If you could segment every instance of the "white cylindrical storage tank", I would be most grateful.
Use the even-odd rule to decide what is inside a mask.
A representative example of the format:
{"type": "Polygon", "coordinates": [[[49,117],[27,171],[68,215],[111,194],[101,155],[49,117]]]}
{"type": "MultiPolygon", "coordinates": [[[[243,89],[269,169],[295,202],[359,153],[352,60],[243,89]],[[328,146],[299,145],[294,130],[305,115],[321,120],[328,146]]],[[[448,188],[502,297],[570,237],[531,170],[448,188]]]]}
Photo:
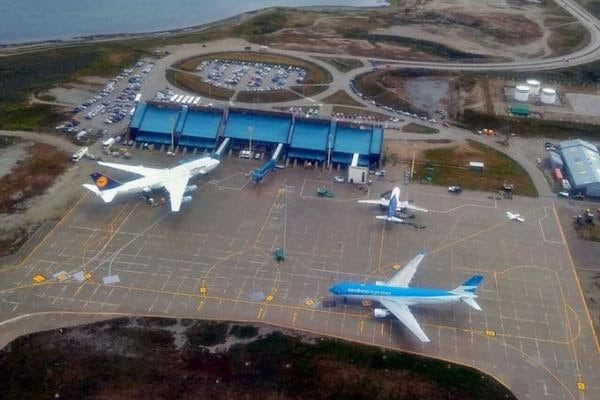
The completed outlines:
{"type": "Polygon", "coordinates": [[[514,94],[514,98],[516,101],[527,102],[529,97],[529,90],[530,90],[529,86],[525,85],[517,85],[515,89],[514,94]]]}
{"type": "Polygon", "coordinates": [[[538,96],[540,92],[541,85],[540,81],[533,79],[528,79],[526,82],[527,84],[530,88],[530,94],[534,96],[538,96]]]}
{"type": "Polygon", "coordinates": [[[549,88],[543,88],[541,92],[540,99],[543,104],[554,104],[556,101],[557,93],[555,89],[549,88]]]}

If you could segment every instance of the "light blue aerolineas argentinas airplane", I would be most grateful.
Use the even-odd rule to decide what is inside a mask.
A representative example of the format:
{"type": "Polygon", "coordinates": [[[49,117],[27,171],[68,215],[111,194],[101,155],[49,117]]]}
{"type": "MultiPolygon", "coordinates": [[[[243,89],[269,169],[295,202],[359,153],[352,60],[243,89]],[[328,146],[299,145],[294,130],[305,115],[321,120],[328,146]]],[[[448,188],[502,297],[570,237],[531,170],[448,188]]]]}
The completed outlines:
{"type": "Polygon", "coordinates": [[[84,183],[84,187],[103,199],[105,203],[110,203],[118,195],[145,192],[164,188],[169,194],[171,211],[178,212],[182,203],[191,200],[191,196],[185,196],[198,188],[194,185],[188,185],[189,180],[198,174],[205,174],[218,166],[221,161],[211,157],[205,157],[187,162],[172,168],[153,168],[104,162],[98,162],[98,164],[143,176],[123,184],[107,176],[96,172],[91,174],[94,185],[84,183]]]}
{"type": "Polygon", "coordinates": [[[400,201],[400,194],[401,192],[399,187],[395,187],[392,191],[389,199],[383,197],[376,200],[359,200],[358,203],[369,204],[375,204],[386,208],[386,214],[384,215],[376,216],[377,219],[400,223],[404,222],[404,219],[398,217],[396,213],[401,212],[406,210],[410,210],[422,212],[428,212],[428,210],[415,206],[406,201],[400,201]]]}
{"type": "Polygon", "coordinates": [[[374,314],[375,318],[384,318],[392,314],[397,318],[414,334],[423,342],[430,341],[411,312],[408,306],[450,303],[461,301],[481,312],[480,307],[475,300],[478,296],[474,293],[483,280],[483,275],[475,275],[453,290],[449,290],[425,288],[410,288],[409,284],[425,254],[421,252],[392,278],[386,282],[377,282],[373,284],[369,284],[354,282],[343,282],[335,284],[329,288],[330,292],[337,296],[342,296],[346,298],[357,298],[370,300],[380,303],[384,308],[374,308],[374,314]]]}

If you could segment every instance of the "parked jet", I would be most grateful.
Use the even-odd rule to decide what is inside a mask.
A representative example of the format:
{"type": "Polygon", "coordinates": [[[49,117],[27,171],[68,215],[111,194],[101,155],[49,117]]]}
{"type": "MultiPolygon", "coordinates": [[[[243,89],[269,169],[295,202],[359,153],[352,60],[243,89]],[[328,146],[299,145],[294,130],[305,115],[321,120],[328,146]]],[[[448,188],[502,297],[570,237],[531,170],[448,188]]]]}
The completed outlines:
{"type": "Polygon", "coordinates": [[[521,222],[525,222],[525,219],[520,216],[520,214],[508,211],[507,210],[506,215],[510,220],[515,220],[521,222]]]}
{"type": "Polygon", "coordinates": [[[91,175],[95,185],[83,184],[84,187],[103,199],[105,203],[110,203],[117,195],[144,192],[164,188],[169,194],[171,207],[171,211],[178,212],[181,205],[185,200],[189,201],[191,197],[185,196],[198,188],[194,185],[188,186],[188,180],[199,174],[205,174],[218,166],[221,161],[211,157],[205,157],[185,163],[172,168],[153,168],[104,162],[97,162],[101,165],[133,173],[143,177],[122,184],[106,175],[96,172],[91,175]]]}
{"type": "Polygon", "coordinates": [[[475,300],[478,296],[474,293],[483,280],[483,275],[475,275],[456,288],[449,291],[440,289],[422,288],[410,288],[409,284],[419,265],[425,256],[425,252],[421,252],[392,278],[386,282],[377,282],[373,284],[353,282],[343,282],[335,284],[329,288],[330,292],[337,296],[366,299],[380,303],[385,308],[374,308],[374,314],[375,318],[385,318],[392,314],[397,318],[414,334],[423,342],[430,341],[411,312],[409,306],[421,304],[432,304],[453,303],[461,301],[481,312],[480,307],[475,300]]]}
{"type": "Polygon", "coordinates": [[[377,216],[375,218],[400,223],[404,222],[404,219],[398,217],[396,213],[409,210],[424,212],[428,212],[428,210],[414,206],[407,201],[400,201],[400,196],[401,192],[399,187],[395,187],[392,191],[389,199],[382,197],[377,200],[359,200],[358,203],[369,204],[376,204],[387,208],[386,215],[377,216]]]}

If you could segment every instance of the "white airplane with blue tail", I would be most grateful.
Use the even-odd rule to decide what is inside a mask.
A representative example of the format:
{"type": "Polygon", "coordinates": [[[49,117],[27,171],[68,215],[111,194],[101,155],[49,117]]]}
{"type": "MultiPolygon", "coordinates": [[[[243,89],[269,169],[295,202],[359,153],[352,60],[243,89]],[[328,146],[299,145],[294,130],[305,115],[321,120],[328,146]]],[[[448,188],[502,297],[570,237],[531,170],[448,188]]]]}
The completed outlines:
{"type": "Polygon", "coordinates": [[[421,252],[394,276],[387,282],[378,282],[374,284],[354,282],[339,282],[328,288],[334,295],[346,298],[356,298],[369,300],[377,302],[386,308],[374,308],[374,318],[384,318],[393,315],[397,318],[415,335],[423,342],[430,341],[411,312],[408,306],[463,302],[476,310],[481,311],[480,307],[475,300],[477,296],[475,292],[483,280],[483,275],[475,275],[453,290],[448,290],[428,288],[411,288],[409,285],[419,265],[425,256],[426,252],[421,252]]]}
{"type": "Polygon", "coordinates": [[[428,212],[428,210],[415,206],[406,201],[401,201],[400,196],[401,192],[399,187],[395,187],[392,191],[389,200],[385,197],[375,200],[359,200],[358,203],[367,204],[375,204],[386,208],[386,215],[375,216],[378,219],[399,223],[405,222],[403,218],[398,217],[397,213],[402,212],[406,210],[410,210],[422,212],[428,212]]]}

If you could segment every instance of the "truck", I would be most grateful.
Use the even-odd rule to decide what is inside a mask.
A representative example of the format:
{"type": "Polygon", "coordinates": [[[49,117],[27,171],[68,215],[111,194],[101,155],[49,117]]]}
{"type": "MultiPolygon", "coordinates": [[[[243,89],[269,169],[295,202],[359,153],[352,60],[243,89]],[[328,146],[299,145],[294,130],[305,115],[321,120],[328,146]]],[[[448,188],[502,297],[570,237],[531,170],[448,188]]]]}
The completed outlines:
{"type": "Polygon", "coordinates": [[[109,148],[115,143],[115,139],[111,137],[103,141],[102,146],[104,149],[108,149],[109,148]]]}
{"type": "Polygon", "coordinates": [[[135,104],[138,104],[140,102],[141,98],[141,93],[137,93],[135,96],[134,101],[135,104]]]}
{"type": "Polygon", "coordinates": [[[72,160],[73,162],[77,162],[81,160],[83,157],[87,155],[89,151],[88,147],[82,147],[76,151],[72,156],[72,160]]]}

